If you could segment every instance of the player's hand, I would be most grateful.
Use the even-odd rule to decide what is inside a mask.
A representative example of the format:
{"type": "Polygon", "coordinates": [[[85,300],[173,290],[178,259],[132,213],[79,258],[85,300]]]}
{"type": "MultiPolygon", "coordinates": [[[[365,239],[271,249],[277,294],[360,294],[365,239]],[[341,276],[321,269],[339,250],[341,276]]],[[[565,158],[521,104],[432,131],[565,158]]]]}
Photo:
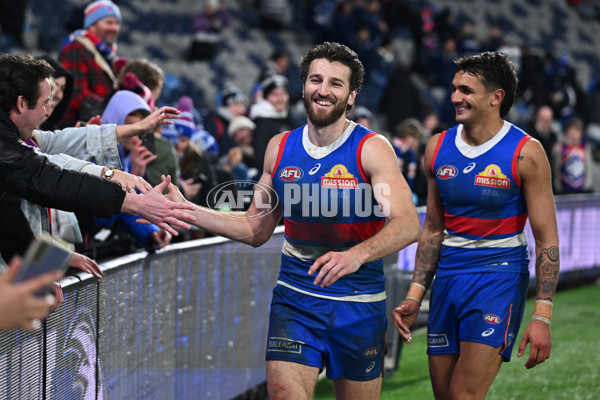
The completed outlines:
{"type": "Polygon", "coordinates": [[[343,276],[356,272],[361,265],[357,258],[348,251],[342,252],[336,252],[330,251],[317,259],[309,269],[308,274],[312,275],[318,270],[320,271],[313,282],[314,285],[318,285],[322,288],[331,285],[343,276]]]}
{"type": "Polygon", "coordinates": [[[417,301],[410,299],[405,300],[392,311],[392,319],[396,328],[406,343],[410,343],[412,340],[410,328],[418,316],[420,308],[420,305],[417,301]]]}
{"type": "Polygon", "coordinates": [[[189,212],[194,209],[194,205],[186,201],[172,201],[169,197],[170,193],[165,196],[162,193],[171,183],[170,175],[166,177],[162,176],[163,181],[146,194],[140,195],[128,195],[136,198],[134,201],[126,197],[122,211],[141,216],[141,218],[135,222],[146,223],[153,223],[176,237],[178,233],[174,228],[190,229],[191,227],[186,221],[193,223],[196,222],[196,217],[189,212]]]}
{"type": "Polygon", "coordinates": [[[99,279],[103,278],[102,277],[102,272],[98,265],[95,261],[84,255],[76,252],[73,252],[69,260],[68,266],[84,271],[94,276],[99,279]]]}
{"type": "MultiPolygon", "coordinates": [[[[186,198],[180,191],[177,187],[170,182],[169,183],[167,187],[168,191],[167,195],[166,193],[166,198],[171,201],[176,202],[189,202],[186,198]]],[[[186,181],[181,180],[183,182],[190,183],[188,182],[193,182],[193,178],[191,178],[186,181]]],[[[163,181],[166,179],[164,175],[160,177],[163,181]]]]}
{"type": "Polygon", "coordinates": [[[551,340],[550,325],[542,321],[532,320],[527,327],[521,339],[518,351],[518,357],[522,357],[529,342],[530,348],[530,352],[529,357],[525,364],[526,369],[530,369],[543,362],[550,357],[551,347],[551,340]]]}

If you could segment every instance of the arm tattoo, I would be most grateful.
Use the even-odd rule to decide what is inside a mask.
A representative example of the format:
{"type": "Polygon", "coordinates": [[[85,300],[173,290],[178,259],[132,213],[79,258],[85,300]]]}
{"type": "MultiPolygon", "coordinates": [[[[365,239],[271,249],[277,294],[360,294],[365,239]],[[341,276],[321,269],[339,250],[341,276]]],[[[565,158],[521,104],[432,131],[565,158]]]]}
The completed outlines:
{"type": "Polygon", "coordinates": [[[552,301],[555,293],[559,275],[559,250],[557,246],[553,246],[551,247],[542,249],[536,261],[536,283],[537,288],[536,300],[547,300],[552,301]]]}
{"type": "Polygon", "coordinates": [[[425,288],[429,288],[435,274],[440,254],[441,245],[444,235],[443,233],[427,240],[419,242],[417,253],[417,259],[416,266],[413,278],[413,282],[422,284],[425,288]]]}

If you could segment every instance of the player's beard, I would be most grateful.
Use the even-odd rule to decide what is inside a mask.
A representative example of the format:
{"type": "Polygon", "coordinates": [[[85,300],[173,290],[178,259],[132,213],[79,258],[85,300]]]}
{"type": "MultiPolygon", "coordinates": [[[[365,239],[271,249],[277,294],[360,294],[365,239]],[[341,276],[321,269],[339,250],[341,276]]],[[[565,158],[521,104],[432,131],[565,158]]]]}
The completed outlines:
{"type": "MultiPolygon", "coordinates": [[[[307,111],[308,117],[312,124],[318,127],[325,127],[330,125],[339,120],[342,116],[346,114],[346,106],[349,96],[345,99],[334,106],[334,108],[329,111],[322,110],[316,111],[313,107],[313,98],[307,98],[307,96],[304,96],[303,100],[306,111],[307,111]]],[[[319,96],[313,96],[316,98],[319,96]]]]}

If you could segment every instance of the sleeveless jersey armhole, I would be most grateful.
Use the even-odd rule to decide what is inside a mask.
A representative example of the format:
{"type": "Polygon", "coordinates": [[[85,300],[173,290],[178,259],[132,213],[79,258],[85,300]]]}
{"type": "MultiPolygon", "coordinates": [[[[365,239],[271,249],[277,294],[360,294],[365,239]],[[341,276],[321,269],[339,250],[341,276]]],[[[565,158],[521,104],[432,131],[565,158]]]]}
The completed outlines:
{"type": "Polygon", "coordinates": [[[447,132],[447,130],[441,132],[440,136],[436,145],[436,147],[433,154],[430,167],[431,169],[432,174],[435,175],[434,169],[435,161],[437,157],[440,148],[447,132]]]}
{"type": "Polygon", "coordinates": [[[374,132],[370,132],[361,139],[357,148],[357,152],[356,156],[357,160],[357,164],[359,172],[363,181],[369,184],[371,183],[369,178],[363,168],[362,163],[362,156],[361,158],[363,146],[366,140],[378,134],[374,132]]]}
{"type": "Polygon", "coordinates": [[[517,168],[518,158],[521,151],[526,142],[532,138],[531,136],[524,136],[520,141],[515,150],[512,161],[512,170],[513,178],[518,187],[522,186],[521,185],[521,181],[518,172],[517,168]]]}
{"type": "Polygon", "coordinates": [[[277,169],[282,157],[285,146],[285,144],[291,132],[292,131],[287,131],[284,135],[279,145],[278,154],[274,165],[273,166],[271,174],[271,178],[273,179],[274,178],[274,174],[277,169]]]}

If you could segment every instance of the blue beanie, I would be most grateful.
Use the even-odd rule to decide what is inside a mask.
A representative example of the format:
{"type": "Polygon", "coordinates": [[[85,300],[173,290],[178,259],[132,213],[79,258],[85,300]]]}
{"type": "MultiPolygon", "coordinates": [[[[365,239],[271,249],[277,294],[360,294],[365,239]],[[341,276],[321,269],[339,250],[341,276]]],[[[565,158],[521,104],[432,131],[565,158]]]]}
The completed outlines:
{"type": "Polygon", "coordinates": [[[84,15],[84,28],[88,29],[87,28],[102,19],[108,17],[115,17],[121,24],[121,14],[118,6],[111,1],[107,0],[100,0],[94,2],[90,4],[85,8],[84,15]]]}

